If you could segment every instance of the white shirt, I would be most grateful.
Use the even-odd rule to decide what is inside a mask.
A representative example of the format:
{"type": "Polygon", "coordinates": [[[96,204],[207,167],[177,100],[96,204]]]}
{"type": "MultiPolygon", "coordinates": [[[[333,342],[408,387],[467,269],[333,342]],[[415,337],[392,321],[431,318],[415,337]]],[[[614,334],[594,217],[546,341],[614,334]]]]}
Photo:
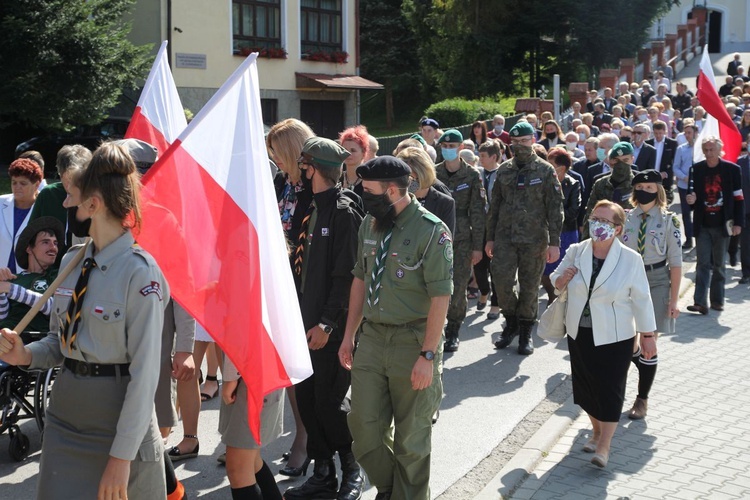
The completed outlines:
{"type": "Polygon", "coordinates": [[[654,146],[656,150],[656,154],[655,169],[656,171],[660,171],[661,160],[662,158],[665,141],[663,139],[661,142],[654,140],[654,146]]]}

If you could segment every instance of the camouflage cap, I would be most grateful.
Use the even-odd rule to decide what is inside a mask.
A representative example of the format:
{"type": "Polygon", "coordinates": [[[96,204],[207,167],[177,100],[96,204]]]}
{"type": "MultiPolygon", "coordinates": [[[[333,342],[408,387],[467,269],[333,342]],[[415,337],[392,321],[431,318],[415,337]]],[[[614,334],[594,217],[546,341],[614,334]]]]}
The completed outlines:
{"type": "Polygon", "coordinates": [[[513,126],[509,132],[510,136],[513,137],[531,136],[535,135],[535,131],[532,125],[525,121],[520,121],[513,126]]]}
{"type": "Polygon", "coordinates": [[[350,154],[347,150],[333,140],[321,137],[310,137],[305,142],[303,146],[302,152],[315,166],[336,168],[341,166],[343,162],[350,154]]]}
{"type": "Polygon", "coordinates": [[[630,155],[634,154],[634,150],[632,144],[628,142],[619,142],[614,145],[610,151],[609,155],[609,159],[613,159],[620,156],[625,155],[630,155]]]}

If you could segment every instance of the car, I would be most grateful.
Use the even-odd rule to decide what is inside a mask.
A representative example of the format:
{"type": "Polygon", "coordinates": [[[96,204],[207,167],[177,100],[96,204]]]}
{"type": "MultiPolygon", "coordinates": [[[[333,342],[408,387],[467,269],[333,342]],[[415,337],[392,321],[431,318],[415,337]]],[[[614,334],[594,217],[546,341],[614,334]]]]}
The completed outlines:
{"type": "Polygon", "coordinates": [[[93,151],[105,140],[123,139],[129,125],[130,118],[110,117],[96,125],[77,126],[69,132],[47,134],[31,138],[17,145],[15,152],[16,157],[27,150],[37,150],[42,156],[45,163],[45,178],[56,178],[57,174],[55,164],[58,151],[62,146],[76,144],[80,144],[93,151]]]}

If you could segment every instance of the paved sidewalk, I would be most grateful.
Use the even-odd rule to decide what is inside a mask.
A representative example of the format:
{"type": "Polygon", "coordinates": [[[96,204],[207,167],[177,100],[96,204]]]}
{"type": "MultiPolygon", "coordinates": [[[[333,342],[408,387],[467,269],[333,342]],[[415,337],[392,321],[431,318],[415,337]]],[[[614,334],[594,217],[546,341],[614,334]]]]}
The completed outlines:
{"type": "MultiPolygon", "coordinates": [[[[750,361],[750,333],[746,327],[750,322],[750,287],[736,283],[741,275],[738,267],[727,267],[728,283],[724,313],[713,311],[707,316],[684,312],[678,318],[676,335],[661,336],[659,343],[659,368],[649,400],[649,413],[645,420],[631,421],[624,412],[614,438],[608,466],[603,470],[589,463],[592,455],[582,451],[582,445],[590,438],[591,428],[587,416],[572,404],[572,397],[477,498],[549,499],[553,498],[586,499],[635,499],[750,498],[750,361]]],[[[624,410],[628,410],[635,397],[638,371],[632,366],[624,410]]],[[[691,286],[682,296],[681,311],[692,302],[693,290],[691,286]]],[[[693,263],[686,263],[687,279],[694,278],[693,263]]]]}

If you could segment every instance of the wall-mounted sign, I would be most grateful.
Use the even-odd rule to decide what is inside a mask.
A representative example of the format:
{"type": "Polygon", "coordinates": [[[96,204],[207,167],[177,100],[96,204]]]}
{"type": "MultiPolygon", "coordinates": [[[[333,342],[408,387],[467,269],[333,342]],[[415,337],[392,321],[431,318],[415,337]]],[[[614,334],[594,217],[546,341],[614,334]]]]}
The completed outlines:
{"type": "Polygon", "coordinates": [[[179,53],[175,53],[175,66],[178,68],[203,69],[207,69],[207,58],[206,54],[197,54],[179,53]]]}

